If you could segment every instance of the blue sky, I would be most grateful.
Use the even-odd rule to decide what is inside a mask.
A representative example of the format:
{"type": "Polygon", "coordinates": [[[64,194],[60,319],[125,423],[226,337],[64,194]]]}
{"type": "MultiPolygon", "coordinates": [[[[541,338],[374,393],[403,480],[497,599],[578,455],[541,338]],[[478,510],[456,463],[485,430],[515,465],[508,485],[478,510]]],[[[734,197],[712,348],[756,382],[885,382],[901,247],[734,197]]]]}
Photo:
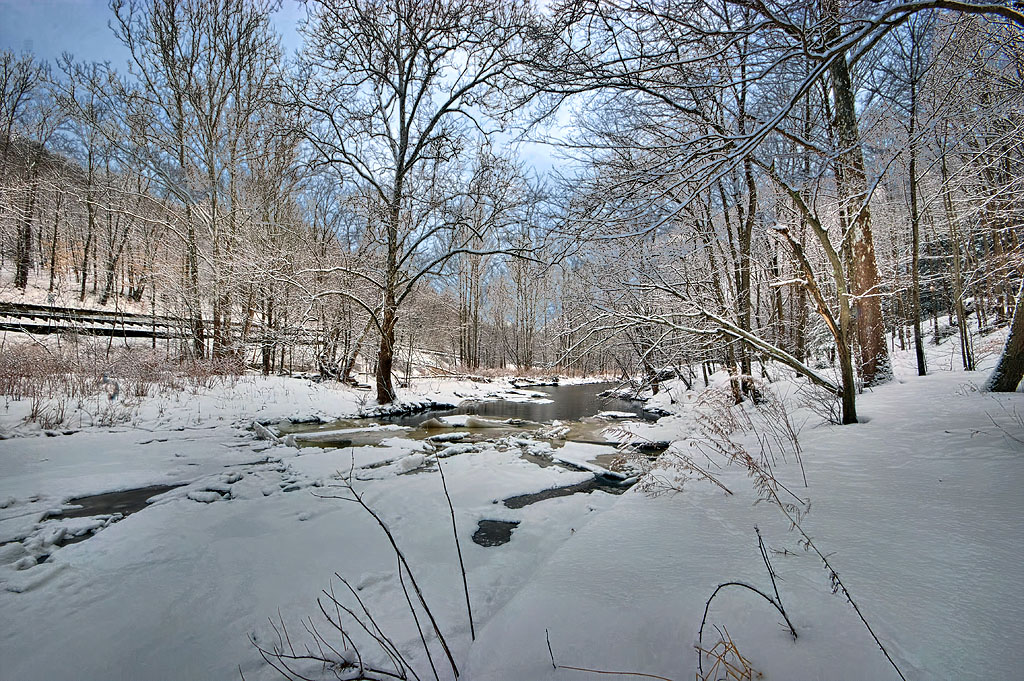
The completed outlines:
{"type": "MultiPolygon", "coordinates": [[[[70,52],[77,61],[109,61],[118,71],[126,68],[128,56],[127,49],[115,37],[109,25],[113,15],[106,0],[0,0],[0,48],[20,53],[28,50],[41,59],[53,62],[65,52],[70,52]]],[[[273,19],[287,52],[292,53],[301,46],[301,38],[296,28],[305,15],[305,7],[296,0],[285,0],[273,19]]],[[[525,143],[518,149],[524,164],[543,175],[557,163],[550,147],[536,143],[525,143]]]]}
{"type": "MultiPolygon", "coordinates": [[[[31,51],[42,59],[53,61],[66,51],[72,53],[78,61],[109,61],[117,68],[123,67],[127,58],[127,50],[114,36],[108,24],[113,16],[106,0],[0,0],[0,48],[16,52],[31,51]]],[[[295,0],[286,0],[274,19],[288,52],[293,51],[302,43],[296,29],[298,23],[305,15],[305,8],[295,0]]]]}

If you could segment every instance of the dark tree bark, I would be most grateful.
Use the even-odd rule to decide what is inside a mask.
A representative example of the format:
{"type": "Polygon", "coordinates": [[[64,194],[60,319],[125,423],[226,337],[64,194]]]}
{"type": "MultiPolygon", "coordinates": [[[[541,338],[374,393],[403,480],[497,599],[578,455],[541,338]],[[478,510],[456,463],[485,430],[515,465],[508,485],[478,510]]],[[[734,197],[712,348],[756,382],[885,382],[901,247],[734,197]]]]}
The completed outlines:
{"type": "MultiPolygon", "coordinates": [[[[875,385],[889,380],[892,375],[885,335],[880,300],[880,278],[877,269],[863,153],[857,119],[855,96],[850,69],[844,54],[835,58],[830,67],[834,97],[834,125],[838,148],[842,150],[837,160],[837,173],[843,211],[850,221],[850,237],[851,257],[849,267],[850,292],[853,299],[854,313],[854,336],[860,375],[866,385],[875,385]]],[[[839,15],[833,0],[827,0],[826,11],[839,15]]],[[[839,37],[837,25],[834,37],[839,37]]]]}
{"type": "Polygon", "coordinates": [[[984,390],[994,392],[1015,392],[1024,376],[1024,281],[1021,286],[1017,294],[1015,308],[1008,338],[1002,354],[996,367],[984,386],[984,390]]]}
{"type": "Polygon", "coordinates": [[[33,230],[32,225],[38,191],[38,171],[32,162],[30,184],[23,215],[18,228],[15,261],[15,274],[14,285],[24,291],[27,287],[29,271],[32,266],[32,248],[33,230]]]}
{"type": "Polygon", "coordinates": [[[918,143],[916,139],[917,93],[917,83],[912,81],[910,91],[909,146],[909,183],[912,236],[912,255],[911,274],[912,278],[911,299],[911,311],[913,319],[914,344],[919,377],[927,374],[927,369],[921,324],[920,285],[920,229],[921,219],[918,202],[919,194],[917,171],[917,149],[918,143]]]}

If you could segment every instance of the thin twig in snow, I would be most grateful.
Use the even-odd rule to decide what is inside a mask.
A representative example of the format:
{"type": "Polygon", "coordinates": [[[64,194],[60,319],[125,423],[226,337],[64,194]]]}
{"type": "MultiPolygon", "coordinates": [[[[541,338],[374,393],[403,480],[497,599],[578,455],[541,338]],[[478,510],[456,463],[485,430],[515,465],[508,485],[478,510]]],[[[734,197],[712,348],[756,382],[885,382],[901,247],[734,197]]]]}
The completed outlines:
{"type": "Polygon", "coordinates": [[[435,458],[442,483],[443,490],[448,504],[452,522],[453,534],[455,541],[459,563],[463,584],[471,635],[471,640],[475,641],[475,629],[468,587],[468,582],[458,534],[455,515],[452,501],[448,491],[443,471],[441,460],[435,453],[435,458]]]}
{"type": "Polygon", "coordinates": [[[545,629],[546,640],[550,658],[554,670],[556,670],[560,668],[570,670],[609,675],[632,676],[637,677],[657,679],[661,681],[674,681],[671,679],[657,675],[639,672],[601,670],[558,664],[555,662],[550,637],[549,630],[545,629]]]}

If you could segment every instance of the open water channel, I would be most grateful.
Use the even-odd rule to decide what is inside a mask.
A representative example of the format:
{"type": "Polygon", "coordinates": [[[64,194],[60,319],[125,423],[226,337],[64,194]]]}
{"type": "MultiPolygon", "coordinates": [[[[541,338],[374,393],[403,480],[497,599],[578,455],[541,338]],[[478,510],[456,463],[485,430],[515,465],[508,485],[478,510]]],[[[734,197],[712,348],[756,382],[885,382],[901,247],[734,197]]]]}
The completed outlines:
{"type": "Polygon", "coordinates": [[[299,446],[346,447],[377,444],[383,437],[396,437],[397,432],[368,430],[358,433],[359,428],[370,426],[400,426],[413,429],[404,431],[406,437],[421,439],[434,435],[447,417],[471,416],[456,428],[469,434],[469,441],[492,439],[512,432],[533,431],[542,426],[558,422],[569,429],[560,439],[579,442],[604,442],[597,434],[608,426],[609,419],[597,418],[598,414],[614,413],[619,419],[631,415],[634,420],[655,420],[658,416],[644,410],[641,402],[600,395],[616,385],[610,382],[556,386],[530,386],[528,390],[512,391],[507,399],[467,401],[453,408],[430,409],[399,415],[336,420],[331,422],[303,423],[281,422],[276,427],[281,435],[295,435],[299,446]],[[327,434],[336,431],[339,439],[331,439],[327,434]],[[313,439],[306,437],[314,433],[324,434],[313,439]]]}
{"type": "MultiPolygon", "coordinates": [[[[528,390],[513,391],[506,399],[465,402],[454,408],[424,410],[407,414],[357,419],[343,419],[325,423],[278,423],[275,430],[296,445],[335,448],[374,446],[395,437],[444,443],[491,443],[510,435],[522,435],[551,444],[556,450],[568,442],[614,446],[602,433],[615,421],[653,420],[659,416],[644,410],[641,402],[601,395],[616,385],[609,383],[556,386],[529,386],[528,390]]],[[[502,501],[507,508],[518,508],[556,497],[599,491],[621,495],[635,479],[615,468],[622,457],[611,453],[599,454],[589,461],[572,463],[553,457],[538,456],[524,451],[521,457],[539,466],[557,465],[577,470],[583,469],[594,473],[593,479],[584,482],[511,497],[502,501]]],[[[517,522],[481,520],[472,540],[483,546],[496,546],[510,541],[517,522]]]]}
{"type": "MultiPolygon", "coordinates": [[[[612,419],[649,420],[657,416],[643,410],[642,402],[600,396],[615,384],[598,383],[558,386],[530,386],[528,390],[511,391],[508,399],[465,402],[454,408],[432,409],[399,415],[335,420],[324,423],[280,422],[274,428],[282,436],[293,436],[295,445],[334,448],[378,445],[386,438],[395,437],[442,442],[487,443],[509,435],[522,434],[560,446],[567,441],[611,445],[602,435],[612,419]]],[[[150,499],[178,485],[166,485],[76,498],[69,501],[69,508],[52,515],[65,518],[116,514],[120,517],[142,510],[150,499]]],[[[631,485],[628,476],[607,470],[603,473],[595,469],[593,480],[504,499],[507,508],[518,508],[552,498],[598,490],[619,495],[631,485]]],[[[483,520],[472,539],[482,546],[495,546],[509,541],[517,522],[483,520]]],[[[524,458],[540,466],[559,465],[574,468],[571,464],[523,453],[524,458]]],[[[607,469],[613,468],[612,455],[603,455],[588,463],[607,469]]],[[[91,535],[64,539],[59,545],[80,541],[91,535]]]]}

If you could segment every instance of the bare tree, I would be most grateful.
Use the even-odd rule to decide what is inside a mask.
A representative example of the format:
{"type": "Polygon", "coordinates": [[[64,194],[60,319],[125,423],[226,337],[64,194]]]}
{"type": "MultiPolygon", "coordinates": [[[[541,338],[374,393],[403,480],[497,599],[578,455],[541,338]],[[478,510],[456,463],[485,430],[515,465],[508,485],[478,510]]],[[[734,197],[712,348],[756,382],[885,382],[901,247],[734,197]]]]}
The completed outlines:
{"type": "Polygon", "coordinates": [[[887,292],[878,270],[871,201],[886,169],[872,167],[865,155],[856,69],[887,35],[928,10],[945,9],[1021,22],[1021,13],[1008,7],[952,2],[839,3],[833,0],[802,3],[652,0],[638,3],[567,2],[557,6],[553,29],[557,34],[549,58],[537,60],[537,86],[550,96],[543,117],[572,97],[587,97],[587,138],[573,142],[594,171],[585,190],[591,201],[585,212],[591,232],[628,237],[639,230],[657,231],[685,221],[689,210],[718,188],[712,207],[734,239],[729,254],[736,272],[729,322],[748,345],[754,335],[763,353],[768,345],[752,328],[751,308],[762,304],[751,292],[750,226],[773,226],[767,210],[757,199],[760,181],[774,185],[799,217],[800,230],[777,229],[800,272],[799,280],[834,339],[842,376],[844,422],[856,422],[854,399],[859,381],[870,386],[891,376],[881,301],[887,292]],[[814,247],[803,240],[806,226],[814,247]]]}
{"type": "Polygon", "coordinates": [[[525,41],[533,20],[528,5],[518,2],[481,2],[473,0],[398,0],[385,6],[364,0],[317,4],[304,30],[307,41],[297,98],[316,120],[308,140],[316,152],[316,164],[344,167],[353,181],[369,187],[379,208],[376,216],[382,231],[383,273],[372,280],[380,295],[379,307],[357,300],[374,319],[381,339],[377,360],[376,384],[378,403],[390,403],[396,396],[392,376],[399,309],[417,281],[458,252],[476,252],[469,240],[448,242],[448,247],[433,257],[423,255],[451,225],[442,219],[423,219],[421,200],[444,165],[458,160],[473,128],[484,132],[485,112],[501,107],[501,85],[524,58],[525,41]]]}
{"type": "MultiPolygon", "coordinates": [[[[25,188],[18,223],[15,252],[15,286],[24,291],[28,285],[28,280],[33,261],[33,250],[35,235],[34,224],[40,193],[42,176],[53,159],[47,149],[63,123],[63,117],[50,86],[50,76],[48,66],[36,67],[35,72],[39,74],[35,89],[26,99],[10,102],[10,111],[5,111],[7,122],[18,118],[21,123],[19,131],[25,146],[25,152],[22,156],[25,188]]],[[[7,138],[4,151],[5,161],[9,156],[10,137],[7,138]]],[[[21,69],[30,71],[34,68],[30,59],[21,69]]],[[[26,82],[15,77],[15,94],[19,83],[26,82]]],[[[9,134],[15,129],[9,128],[9,134]]]]}
{"type": "Polygon", "coordinates": [[[137,88],[125,83],[120,94],[127,102],[125,126],[140,132],[141,146],[123,150],[183,206],[182,220],[175,230],[185,245],[184,267],[185,301],[192,331],[194,354],[204,356],[206,336],[200,282],[202,259],[198,226],[205,226],[213,250],[208,256],[213,268],[214,352],[221,355],[230,344],[225,329],[230,328],[230,302],[221,270],[220,256],[237,223],[233,213],[242,137],[259,108],[267,105],[270,75],[281,58],[277,42],[269,24],[271,1],[215,0],[177,0],[150,4],[137,0],[112,0],[115,34],[131,50],[132,74],[139,80],[137,88]]]}
{"type": "Polygon", "coordinates": [[[39,62],[31,55],[16,56],[13,52],[6,50],[0,53],[0,125],[3,125],[3,155],[2,160],[5,167],[8,159],[8,151],[16,131],[16,126],[22,124],[28,107],[34,96],[39,95],[39,89],[46,80],[47,72],[45,65],[39,62]]]}

